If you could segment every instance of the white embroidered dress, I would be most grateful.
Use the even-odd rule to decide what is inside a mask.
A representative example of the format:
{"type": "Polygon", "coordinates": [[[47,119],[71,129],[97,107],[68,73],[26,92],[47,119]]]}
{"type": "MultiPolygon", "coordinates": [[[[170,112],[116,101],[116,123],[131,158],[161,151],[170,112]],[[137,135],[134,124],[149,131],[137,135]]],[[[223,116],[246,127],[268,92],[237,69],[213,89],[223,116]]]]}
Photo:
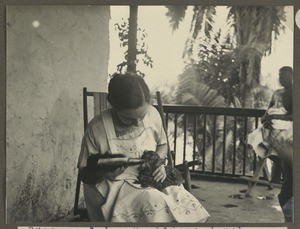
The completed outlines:
{"type": "MultiPolygon", "coordinates": [[[[128,166],[125,171],[113,180],[104,180],[96,186],[99,193],[105,200],[101,208],[105,220],[111,222],[205,222],[210,216],[197,199],[192,194],[188,192],[181,186],[170,186],[161,191],[154,188],[142,188],[140,184],[136,183],[138,174],[138,166],[128,166]]],[[[155,151],[158,145],[165,144],[166,137],[164,133],[159,115],[155,108],[151,106],[148,112],[138,128],[129,133],[119,136],[117,136],[113,123],[110,112],[108,111],[103,112],[102,117],[107,139],[108,151],[113,154],[117,154],[121,153],[134,158],[139,158],[145,150],[151,150],[155,151]],[[153,122],[153,115],[155,120],[159,120],[157,123],[153,122]]],[[[84,195],[89,195],[89,190],[84,195]]],[[[95,195],[94,190],[90,194],[95,195]]],[[[89,201],[92,198],[88,197],[89,201]]]]}

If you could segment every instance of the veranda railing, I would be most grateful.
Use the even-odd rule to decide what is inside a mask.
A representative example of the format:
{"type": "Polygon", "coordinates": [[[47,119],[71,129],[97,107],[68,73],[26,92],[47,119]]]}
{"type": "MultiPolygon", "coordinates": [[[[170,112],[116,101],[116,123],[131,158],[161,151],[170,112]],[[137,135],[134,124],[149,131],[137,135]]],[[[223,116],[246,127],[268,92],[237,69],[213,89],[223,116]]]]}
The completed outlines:
{"type": "Polygon", "coordinates": [[[174,156],[176,165],[184,160],[193,160],[197,159],[201,162],[191,168],[191,172],[195,174],[218,176],[238,177],[247,175],[251,176],[256,165],[258,159],[252,150],[245,144],[245,140],[248,134],[260,125],[260,118],[266,111],[262,109],[227,108],[177,105],[165,105],[163,106],[166,117],[166,123],[171,150],[175,152],[174,156]]]}

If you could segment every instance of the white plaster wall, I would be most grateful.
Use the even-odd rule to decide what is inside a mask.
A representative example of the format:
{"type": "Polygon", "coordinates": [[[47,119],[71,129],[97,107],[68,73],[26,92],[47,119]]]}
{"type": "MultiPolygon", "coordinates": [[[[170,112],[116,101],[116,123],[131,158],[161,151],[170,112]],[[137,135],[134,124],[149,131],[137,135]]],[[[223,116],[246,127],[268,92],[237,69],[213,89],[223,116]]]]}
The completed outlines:
{"type": "Polygon", "coordinates": [[[61,214],[65,214],[73,208],[77,172],[76,165],[83,133],[82,108],[82,89],[85,85],[89,90],[106,91],[107,83],[109,51],[109,25],[110,13],[109,6],[31,6],[21,5],[15,6],[9,5],[7,9],[7,75],[6,79],[7,95],[6,117],[7,159],[7,222],[38,222],[51,220],[61,214]],[[38,27],[33,27],[34,22],[38,27]]]}

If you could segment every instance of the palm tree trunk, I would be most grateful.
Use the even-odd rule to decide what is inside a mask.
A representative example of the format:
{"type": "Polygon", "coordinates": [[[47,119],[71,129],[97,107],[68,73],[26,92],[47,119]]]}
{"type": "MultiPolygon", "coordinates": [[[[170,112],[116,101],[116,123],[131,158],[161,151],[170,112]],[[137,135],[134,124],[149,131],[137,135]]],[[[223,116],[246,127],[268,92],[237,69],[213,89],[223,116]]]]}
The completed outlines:
{"type": "Polygon", "coordinates": [[[245,82],[246,82],[248,77],[247,68],[247,61],[245,60],[241,62],[240,67],[240,82],[244,82],[242,83],[240,84],[241,92],[241,97],[242,107],[248,107],[248,108],[252,107],[253,102],[251,98],[251,88],[245,82]]]}
{"type": "Polygon", "coordinates": [[[254,98],[253,89],[260,85],[261,64],[262,55],[258,54],[255,55],[255,56],[251,58],[247,58],[247,60],[242,61],[240,65],[240,82],[242,82],[240,88],[241,88],[242,102],[242,106],[245,108],[253,108],[254,106],[254,98]]]}

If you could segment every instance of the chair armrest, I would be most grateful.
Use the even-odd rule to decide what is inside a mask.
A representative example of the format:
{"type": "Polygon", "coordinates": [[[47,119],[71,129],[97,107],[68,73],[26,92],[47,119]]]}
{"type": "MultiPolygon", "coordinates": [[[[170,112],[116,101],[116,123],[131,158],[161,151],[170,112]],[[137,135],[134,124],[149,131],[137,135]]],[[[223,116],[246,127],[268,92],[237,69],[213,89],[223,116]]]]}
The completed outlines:
{"type": "Polygon", "coordinates": [[[201,163],[201,161],[199,160],[196,160],[192,161],[187,162],[186,166],[185,164],[184,163],[182,164],[175,165],[174,167],[178,169],[178,170],[182,170],[187,166],[188,167],[190,167],[196,165],[200,165],[201,163]]]}

